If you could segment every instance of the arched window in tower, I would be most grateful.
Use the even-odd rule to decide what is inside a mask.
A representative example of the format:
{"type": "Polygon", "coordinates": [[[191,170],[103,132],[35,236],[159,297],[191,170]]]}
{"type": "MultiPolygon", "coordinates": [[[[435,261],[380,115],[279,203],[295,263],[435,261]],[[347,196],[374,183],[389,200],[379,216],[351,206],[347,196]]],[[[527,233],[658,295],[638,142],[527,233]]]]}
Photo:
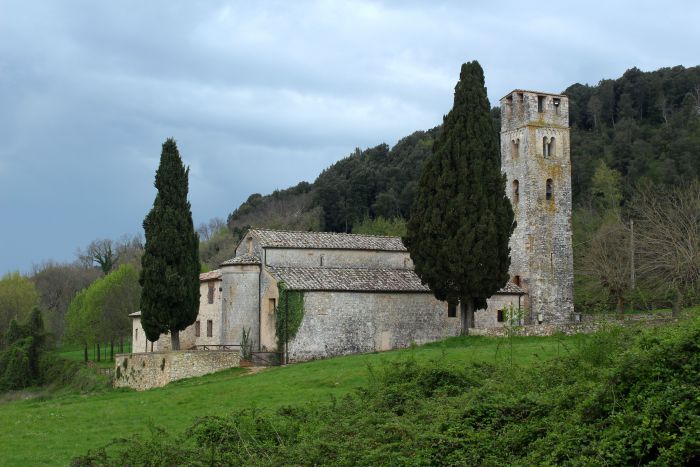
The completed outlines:
{"type": "Polygon", "coordinates": [[[546,158],[550,157],[549,156],[549,146],[548,141],[546,135],[542,140],[543,157],[546,158]]]}
{"type": "Polygon", "coordinates": [[[512,196],[513,204],[517,204],[519,201],[519,182],[517,179],[512,181],[512,196]]]}
{"type": "Polygon", "coordinates": [[[548,145],[548,156],[553,157],[556,155],[555,143],[555,139],[556,138],[552,137],[549,142],[548,145]]]}
{"type": "Polygon", "coordinates": [[[553,182],[552,179],[547,179],[546,184],[546,200],[551,200],[552,198],[552,186],[553,182]]]}
{"type": "Polygon", "coordinates": [[[518,158],[519,152],[519,138],[517,139],[511,140],[511,158],[514,159],[518,158]]]}

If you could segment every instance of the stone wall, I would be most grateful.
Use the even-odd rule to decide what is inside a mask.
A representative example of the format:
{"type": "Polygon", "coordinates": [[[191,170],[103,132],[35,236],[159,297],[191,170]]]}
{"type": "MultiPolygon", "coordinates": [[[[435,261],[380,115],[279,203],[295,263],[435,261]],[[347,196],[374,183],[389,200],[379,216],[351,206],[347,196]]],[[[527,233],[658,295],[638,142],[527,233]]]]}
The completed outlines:
{"type": "Polygon", "coordinates": [[[254,351],[259,350],[260,317],[259,316],[260,310],[259,305],[260,265],[244,265],[234,264],[221,267],[224,291],[222,326],[219,344],[241,345],[242,333],[243,329],[249,330],[254,351]]]}
{"type": "Polygon", "coordinates": [[[161,352],[126,354],[118,354],[115,358],[114,387],[127,387],[138,390],[145,390],[166,385],[170,382],[181,379],[200,376],[222,370],[240,366],[240,355],[238,351],[184,351],[161,352]]]}
{"type": "MultiPolygon", "coordinates": [[[[514,329],[514,335],[521,336],[550,336],[557,333],[562,333],[566,335],[571,335],[585,333],[594,333],[606,327],[618,325],[623,326],[635,325],[654,326],[661,325],[669,323],[673,319],[664,317],[653,316],[653,317],[620,320],[614,319],[584,319],[580,322],[574,323],[546,323],[521,326],[514,329]]],[[[508,330],[505,326],[470,330],[470,335],[475,335],[493,337],[503,337],[507,336],[508,330]]]]}
{"type": "MultiPolygon", "coordinates": [[[[200,283],[200,301],[199,310],[196,322],[192,326],[192,332],[195,338],[194,344],[198,345],[213,344],[221,344],[222,340],[223,328],[222,323],[223,319],[222,314],[223,290],[222,280],[213,280],[211,281],[205,281],[200,283]],[[213,303],[209,303],[208,296],[210,284],[213,287],[213,303]],[[212,321],[212,337],[207,336],[208,321],[212,321]],[[199,323],[199,336],[196,336],[195,330],[197,320],[199,323]]],[[[181,346],[184,350],[189,347],[181,346]]]]}
{"type": "Polygon", "coordinates": [[[504,310],[510,306],[516,313],[519,308],[522,310],[522,299],[520,300],[518,294],[499,294],[494,295],[487,300],[487,308],[475,311],[475,328],[482,328],[499,327],[505,325],[505,322],[498,322],[498,310],[504,310]]]}
{"type": "Polygon", "coordinates": [[[341,355],[387,350],[409,346],[413,342],[420,344],[435,341],[460,334],[459,312],[455,318],[448,318],[447,303],[436,300],[431,293],[373,293],[351,292],[304,292],[304,316],[296,336],[289,344],[289,362],[295,362],[341,355]]]}

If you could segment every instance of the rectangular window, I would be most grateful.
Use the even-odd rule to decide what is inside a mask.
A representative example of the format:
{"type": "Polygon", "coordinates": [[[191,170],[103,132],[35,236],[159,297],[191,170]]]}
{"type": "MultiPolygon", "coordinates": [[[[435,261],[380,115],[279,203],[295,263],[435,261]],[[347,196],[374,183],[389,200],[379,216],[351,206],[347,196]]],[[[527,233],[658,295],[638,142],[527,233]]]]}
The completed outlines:
{"type": "Polygon", "coordinates": [[[213,321],[211,320],[207,320],[207,337],[212,337],[213,333],[213,321]]]}
{"type": "Polygon", "coordinates": [[[538,112],[540,113],[544,112],[544,110],[545,96],[537,96],[538,102],[538,112]]]}
{"type": "Polygon", "coordinates": [[[138,339],[138,329],[135,329],[134,340],[137,341],[138,339]]]}
{"type": "Polygon", "coordinates": [[[214,296],[215,284],[213,283],[209,283],[208,286],[208,304],[213,304],[214,302],[214,296]]]}
{"type": "Polygon", "coordinates": [[[504,316],[504,310],[497,310],[497,322],[503,322],[505,321],[504,316]]]}
{"type": "Polygon", "coordinates": [[[200,327],[200,322],[199,320],[195,322],[195,337],[200,337],[200,332],[201,334],[200,327]]]}
{"type": "Polygon", "coordinates": [[[452,318],[456,317],[456,311],[457,305],[455,304],[450,303],[449,305],[448,303],[448,317],[452,318]]]}
{"type": "Polygon", "coordinates": [[[275,312],[276,308],[276,299],[272,298],[270,298],[268,304],[268,312],[272,314],[273,313],[275,312]]]}

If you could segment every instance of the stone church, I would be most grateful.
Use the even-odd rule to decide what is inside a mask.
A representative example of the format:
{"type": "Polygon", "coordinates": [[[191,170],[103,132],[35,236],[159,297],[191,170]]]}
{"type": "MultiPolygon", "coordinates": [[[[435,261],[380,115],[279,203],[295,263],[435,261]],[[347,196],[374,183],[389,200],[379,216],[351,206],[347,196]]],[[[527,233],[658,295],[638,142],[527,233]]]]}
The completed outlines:
{"type": "MultiPolygon", "coordinates": [[[[399,238],[322,232],[299,232],[251,229],[237,247],[235,257],[221,264],[219,269],[200,275],[201,287],[200,311],[196,322],[180,333],[181,348],[235,348],[242,344],[244,331],[254,352],[277,352],[276,317],[283,307],[279,300],[278,284],[282,281],[288,290],[303,294],[303,316],[295,335],[288,341],[286,359],[291,362],[346,354],[385,350],[434,341],[460,334],[461,324],[457,309],[437,300],[414,272],[410,256],[399,238]]],[[[475,326],[483,328],[505,325],[505,308],[521,309],[524,323],[567,322],[573,317],[573,268],[571,238],[571,193],[567,96],[516,90],[501,99],[501,166],[508,179],[507,192],[514,208],[517,227],[511,239],[511,281],[488,301],[487,309],[476,311],[475,326]]],[[[140,313],[133,316],[133,352],[167,350],[170,343],[169,336],[163,336],[155,343],[147,342],[140,324],[140,313]]]]}

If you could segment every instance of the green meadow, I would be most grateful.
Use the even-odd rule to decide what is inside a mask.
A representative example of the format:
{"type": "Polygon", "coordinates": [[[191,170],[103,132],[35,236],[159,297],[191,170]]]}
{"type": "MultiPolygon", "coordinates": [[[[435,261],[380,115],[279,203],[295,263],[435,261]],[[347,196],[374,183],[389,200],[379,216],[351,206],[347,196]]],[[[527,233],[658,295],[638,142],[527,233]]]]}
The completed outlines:
{"type": "MultiPolygon", "coordinates": [[[[253,373],[246,369],[234,369],[203,377],[175,382],[165,387],[142,392],[111,389],[89,394],[56,394],[0,403],[0,457],[2,465],[66,465],[73,457],[105,444],[113,439],[147,431],[152,427],[163,427],[172,431],[182,431],[197,417],[207,415],[225,415],[234,410],[251,407],[272,409],[287,405],[300,405],[325,401],[342,396],[365,384],[371,368],[394,361],[409,358],[424,362],[487,362],[508,365],[528,366],[571,353],[589,337],[588,336],[516,337],[511,340],[480,337],[459,337],[432,344],[394,351],[350,356],[266,369],[253,373]]],[[[67,358],[81,359],[80,349],[63,349],[67,358]]]]}

